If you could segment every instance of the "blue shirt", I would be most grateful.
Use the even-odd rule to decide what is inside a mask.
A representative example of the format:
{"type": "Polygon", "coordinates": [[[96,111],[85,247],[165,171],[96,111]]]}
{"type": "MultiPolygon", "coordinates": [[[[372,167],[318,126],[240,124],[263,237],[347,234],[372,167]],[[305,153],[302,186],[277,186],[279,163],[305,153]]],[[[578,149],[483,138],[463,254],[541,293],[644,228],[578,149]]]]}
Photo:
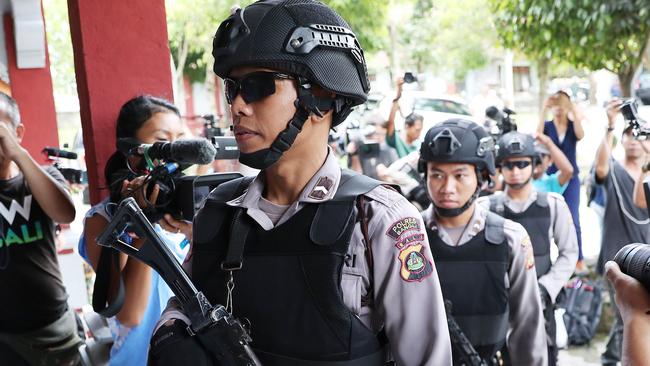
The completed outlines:
{"type": "Polygon", "coordinates": [[[553,174],[545,174],[539,179],[533,180],[533,185],[535,189],[539,192],[552,192],[562,194],[566,189],[568,187],[569,181],[568,181],[563,185],[560,184],[559,179],[560,172],[559,171],[553,174]]]}
{"type": "MultiPolygon", "coordinates": [[[[141,322],[137,326],[129,327],[122,324],[114,317],[107,320],[114,339],[110,354],[109,366],[146,366],[149,343],[155,326],[170,297],[174,294],[157,272],[152,271],[151,282],[151,290],[146,309],[141,322]]],[[[158,224],[154,224],[154,228],[178,260],[182,261],[190,247],[183,245],[184,235],[165,232],[158,224]]],[[[100,215],[110,221],[111,215],[106,209],[108,198],[99,204],[91,208],[85,215],[85,219],[96,215],[100,215]]],[[[82,234],[78,245],[80,255],[88,262],[84,234],[82,234]]]]}

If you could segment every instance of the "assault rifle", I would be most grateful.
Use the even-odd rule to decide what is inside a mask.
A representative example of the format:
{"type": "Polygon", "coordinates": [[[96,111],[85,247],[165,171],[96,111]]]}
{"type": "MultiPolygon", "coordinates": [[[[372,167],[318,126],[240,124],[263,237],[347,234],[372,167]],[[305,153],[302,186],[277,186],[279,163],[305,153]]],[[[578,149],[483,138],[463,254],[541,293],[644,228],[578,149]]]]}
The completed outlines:
{"type": "Polygon", "coordinates": [[[445,307],[452,346],[456,350],[458,355],[460,358],[460,366],[488,366],[488,363],[482,359],[453,317],[451,312],[452,304],[450,300],[445,300],[445,307]]]}

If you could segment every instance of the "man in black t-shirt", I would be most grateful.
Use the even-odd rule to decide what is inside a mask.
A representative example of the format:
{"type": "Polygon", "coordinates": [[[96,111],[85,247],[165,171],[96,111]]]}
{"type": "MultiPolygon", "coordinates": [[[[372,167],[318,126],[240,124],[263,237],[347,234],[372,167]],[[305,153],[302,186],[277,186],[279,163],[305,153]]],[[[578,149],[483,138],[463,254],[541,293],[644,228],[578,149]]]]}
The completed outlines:
{"type": "MultiPolygon", "coordinates": [[[[594,172],[592,178],[595,184],[603,188],[605,205],[601,248],[597,267],[598,273],[603,274],[605,262],[612,260],[616,254],[624,245],[632,243],[650,243],[650,218],[645,210],[635,206],[633,198],[635,181],[641,178],[643,165],[646,160],[646,152],[650,147],[650,141],[644,141],[635,139],[628,125],[625,129],[620,142],[625,152],[623,160],[615,160],[611,155],[613,135],[616,121],[622,101],[616,100],[609,103],[607,108],[608,124],[605,134],[597,153],[594,172]]],[[[605,351],[601,356],[601,364],[606,365],[616,365],[621,359],[623,335],[623,319],[615,306],[615,316],[605,351]]],[[[608,285],[611,299],[615,297],[614,289],[608,285]]]]}
{"type": "Polygon", "coordinates": [[[67,305],[67,294],[61,279],[54,240],[54,222],[69,223],[74,219],[75,209],[66,187],[64,178],[55,168],[41,168],[20,144],[26,130],[21,123],[17,103],[6,94],[0,92],[0,292],[2,296],[0,303],[0,363],[10,365],[74,365],[78,363],[78,348],[81,342],[76,332],[76,324],[73,312],[67,305]]]}

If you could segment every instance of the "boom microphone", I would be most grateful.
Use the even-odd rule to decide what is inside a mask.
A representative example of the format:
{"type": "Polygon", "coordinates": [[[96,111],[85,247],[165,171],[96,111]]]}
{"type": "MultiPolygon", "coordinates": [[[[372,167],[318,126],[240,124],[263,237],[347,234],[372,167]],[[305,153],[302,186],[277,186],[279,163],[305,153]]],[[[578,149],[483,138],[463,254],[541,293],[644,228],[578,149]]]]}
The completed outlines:
{"type": "Polygon", "coordinates": [[[143,156],[146,155],[151,159],[160,159],[166,161],[172,161],[180,163],[199,164],[208,164],[213,161],[217,152],[215,148],[211,142],[205,139],[178,140],[173,142],[156,142],[152,144],[144,144],[134,145],[134,139],[119,139],[117,145],[120,151],[128,150],[128,154],[134,154],[143,156]]]}
{"type": "Polygon", "coordinates": [[[41,151],[49,157],[58,157],[68,159],[77,159],[77,156],[78,157],[76,153],[60,149],[53,147],[46,147],[41,151]]]}

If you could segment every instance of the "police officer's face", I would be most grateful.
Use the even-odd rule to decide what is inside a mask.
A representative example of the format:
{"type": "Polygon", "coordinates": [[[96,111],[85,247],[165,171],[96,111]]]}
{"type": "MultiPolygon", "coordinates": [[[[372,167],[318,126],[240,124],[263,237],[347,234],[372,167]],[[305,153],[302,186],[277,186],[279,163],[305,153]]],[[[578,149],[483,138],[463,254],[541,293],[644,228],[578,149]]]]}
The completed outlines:
{"type": "Polygon", "coordinates": [[[502,164],[501,172],[504,178],[505,183],[514,185],[519,184],[525,183],[529,178],[530,180],[533,171],[532,158],[528,157],[515,157],[511,158],[505,158],[502,164]],[[523,164],[528,163],[528,165],[523,168],[520,167],[515,164],[522,164],[518,162],[522,162],[523,164]]]}
{"type": "MultiPolygon", "coordinates": [[[[286,128],[288,122],[292,117],[296,110],[293,103],[297,98],[297,91],[294,80],[284,79],[275,79],[275,93],[260,100],[249,103],[245,102],[240,93],[232,101],[231,108],[234,134],[240,151],[244,153],[251,153],[269,147],[280,132],[286,128]]],[[[274,71],[262,68],[241,67],[233,70],[229,76],[234,79],[239,79],[248,74],[258,71],[274,71]]]]}
{"type": "Polygon", "coordinates": [[[463,163],[447,163],[427,162],[427,185],[430,196],[436,206],[449,209],[458,208],[464,205],[469,200],[476,190],[478,182],[474,165],[463,163]]]}

